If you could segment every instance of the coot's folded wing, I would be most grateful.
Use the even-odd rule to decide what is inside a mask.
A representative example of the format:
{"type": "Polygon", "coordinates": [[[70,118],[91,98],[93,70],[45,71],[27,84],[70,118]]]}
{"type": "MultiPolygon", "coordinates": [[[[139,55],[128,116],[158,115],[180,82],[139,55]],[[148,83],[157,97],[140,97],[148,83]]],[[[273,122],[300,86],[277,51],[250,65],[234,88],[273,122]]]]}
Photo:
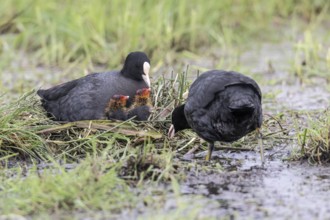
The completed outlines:
{"type": "Polygon", "coordinates": [[[256,82],[252,79],[239,73],[235,72],[230,72],[217,70],[213,70],[204,73],[198,78],[195,81],[191,86],[189,92],[188,99],[185,107],[189,109],[204,108],[215,98],[216,93],[220,92],[226,89],[226,87],[234,85],[243,84],[251,86],[256,92],[261,100],[261,91],[259,87],[256,82]]]}
{"type": "Polygon", "coordinates": [[[41,98],[47,100],[47,101],[51,101],[56,100],[64,96],[70,92],[68,91],[70,91],[77,86],[79,79],[75,80],[74,80],[58,85],[53,87],[49,89],[44,90],[42,89],[38,90],[37,93],[41,98]]]}

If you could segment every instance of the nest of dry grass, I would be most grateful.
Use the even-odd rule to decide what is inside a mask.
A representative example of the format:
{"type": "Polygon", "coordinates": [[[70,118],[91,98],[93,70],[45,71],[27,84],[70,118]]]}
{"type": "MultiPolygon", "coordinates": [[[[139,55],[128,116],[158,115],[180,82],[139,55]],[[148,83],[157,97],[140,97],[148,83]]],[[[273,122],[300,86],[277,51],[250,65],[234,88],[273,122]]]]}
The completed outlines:
{"type": "MultiPolygon", "coordinates": [[[[167,80],[163,75],[154,84],[152,93],[154,109],[149,121],[144,122],[99,120],[71,122],[67,123],[55,122],[47,118],[34,91],[29,92],[16,101],[0,108],[0,161],[5,161],[10,158],[29,159],[36,161],[46,161],[50,158],[58,160],[78,161],[89,155],[106,155],[108,161],[114,163],[121,162],[124,167],[135,167],[134,171],[139,170],[145,170],[152,165],[156,168],[162,170],[169,166],[169,158],[176,156],[207,149],[207,144],[197,137],[195,133],[189,130],[182,132],[172,140],[167,139],[167,133],[171,120],[171,113],[174,107],[181,103],[189,86],[187,79],[188,68],[184,73],[173,75],[167,80]]],[[[272,141],[284,134],[285,132],[278,120],[271,116],[266,116],[264,124],[264,138],[272,141]]],[[[230,147],[219,147],[224,150],[253,150],[257,145],[257,139],[253,133],[236,142],[230,147]]],[[[128,169],[121,172],[132,174],[128,169]]],[[[266,145],[267,149],[273,145],[266,145]]]]}

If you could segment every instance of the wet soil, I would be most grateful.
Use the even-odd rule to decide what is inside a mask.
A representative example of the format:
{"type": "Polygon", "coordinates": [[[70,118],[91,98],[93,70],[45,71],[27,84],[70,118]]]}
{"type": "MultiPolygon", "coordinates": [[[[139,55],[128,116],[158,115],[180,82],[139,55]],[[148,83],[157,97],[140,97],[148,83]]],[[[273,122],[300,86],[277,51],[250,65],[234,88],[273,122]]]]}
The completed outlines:
{"type": "Polygon", "coordinates": [[[282,160],[289,156],[290,152],[280,147],[267,152],[267,161],[263,167],[260,164],[260,159],[258,154],[251,152],[229,153],[217,153],[230,159],[230,166],[227,165],[223,173],[212,172],[199,175],[189,174],[187,181],[182,184],[182,193],[187,195],[196,194],[200,194],[209,200],[217,202],[210,207],[206,206],[207,211],[204,215],[211,217],[229,216],[233,218],[237,217],[240,219],[330,219],[330,208],[327,204],[328,198],[328,192],[330,188],[330,167],[324,166],[312,166],[304,162],[286,162],[282,160]],[[268,156],[275,153],[273,157],[268,156]]]}
{"type": "Polygon", "coordinates": [[[286,145],[280,144],[266,152],[266,162],[262,167],[259,154],[253,151],[233,152],[215,151],[211,163],[205,164],[204,157],[205,152],[199,154],[191,163],[195,164],[195,168],[190,169],[185,180],[180,182],[179,192],[174,192],[172,186],[165,185],[147,189],[143,193],[152,194],[155,203],[160,202],[157,209],[154,204],[150,207],[144,203],[140,203],[135,209],[125,210],[118,216],[111,216],[117,219],[289,219],[330,219],[330,208],[328,204],[330,185],[330,166],[314,166],[302,161],[286,161],[291,155],[291,150],[287,149],[286,145]]]}

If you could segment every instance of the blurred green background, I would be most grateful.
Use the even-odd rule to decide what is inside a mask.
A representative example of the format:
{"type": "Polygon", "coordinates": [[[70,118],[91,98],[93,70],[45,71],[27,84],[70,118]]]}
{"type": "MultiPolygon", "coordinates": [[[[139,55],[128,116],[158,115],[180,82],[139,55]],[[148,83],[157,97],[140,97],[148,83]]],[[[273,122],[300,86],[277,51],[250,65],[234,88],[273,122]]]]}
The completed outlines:
{"type": "MultiPolygon", "coordinates": [[[[154,72],[161,68],[165,71],[172,71],[166,67],[176,66],[183,54],[188,54],[189,60],[193,57],[206,60],[215,55],[208,51],[218,50],[232,61],[244,50],[254,50],[262,42],[271,42],[282,41],[294,43],[303,43],[300,49],[307,53],[307,58],[312,58],[321,53],[324,60],[330,55],[329,48],[329,1],[325,0],[310,1],[306,0],[270,0],[266,1],[252,0],[212,0],[208,1],[186,0],[149,1],[141,0],[113,0],[109,1],[97,0],[92,1],[82,0],[60,0],[56,1],[30,0],[2,0],[0,11],[0,72],[2,79],[1,90],[16,93],[20,93],[34,87],[41,86],[36,82],[41,81],[47,86],[85,75],[92,71],[120,68],[125,57],[130,51],[141,50],[146,52],[150,56],[154,72]]],[[[240,64],[236,62],[225,63],[222,61],[214,66],[232,69],[240,64]]]]}

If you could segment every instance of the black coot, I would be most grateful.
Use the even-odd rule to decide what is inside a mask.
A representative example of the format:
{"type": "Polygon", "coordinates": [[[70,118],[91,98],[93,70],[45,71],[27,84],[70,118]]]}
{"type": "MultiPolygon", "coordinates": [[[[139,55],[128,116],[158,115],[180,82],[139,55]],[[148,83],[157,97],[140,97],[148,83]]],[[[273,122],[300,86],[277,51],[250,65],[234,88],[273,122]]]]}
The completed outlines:
{"type": "Polygon", "coordinates": [[[129,96],[119,95],[114,95],[110,100],[107,107],[106,108],[105,113],[107,118],[109,119],[122,120],[122,121],[126,120],[127,116],[126,109],[127,100],[129,99],[129,96]]]}
{"type": "Polygon", "coordinates": [[[134,120],[141,121],[147,121],[151,113],[152,107],[150,96],[150,92],[151,92],[150,88],[144,88],[142,89],[137,90],[134,101],[134,103],[131,108],[128,112],[127,119],[131,118],[135,116],[134,120]]]}
{"type": "MultiPolygon", "coordinates": [[[[252,79],[239,73],[230,71],[211,70],[202,74],[201,76],[197,78],[190,88],[188,97],[186,103],[176,108],[172,114],[172,124],[169,130],[169,137],[173,137],[176,132],[187,128],[191,128],[201,137],[209,143],[209,151],[206,160],[210,160],[215,141],[219,141],[230,142],[235,141],[252,131],[260,128],[262,123],[262,109],[261,102],[262,96],[261,91],[257,83],[252,79]]],[[[263,154],[262,148],[261,153],[263,154]]]]}
{"type": "Polygon", "coordinates": [[[142,52],[132,52],[127,56],[122,70],[100,73],[90,74],[86,76],[51,88],[46,90],[38,90],[37,94],[41,97],[42,105],[50,116],[55,120],[66,121],[91,120],[98,119],[102,119],[106,118],[105,113],[105,109],[111,97],[117,94],[125,95],[130,97],[127,103],[127,107],[131,106],[136,90],[143,88],[150,87],[149,71],[150,67],[150,61],[146,54],[142,52]]]}

